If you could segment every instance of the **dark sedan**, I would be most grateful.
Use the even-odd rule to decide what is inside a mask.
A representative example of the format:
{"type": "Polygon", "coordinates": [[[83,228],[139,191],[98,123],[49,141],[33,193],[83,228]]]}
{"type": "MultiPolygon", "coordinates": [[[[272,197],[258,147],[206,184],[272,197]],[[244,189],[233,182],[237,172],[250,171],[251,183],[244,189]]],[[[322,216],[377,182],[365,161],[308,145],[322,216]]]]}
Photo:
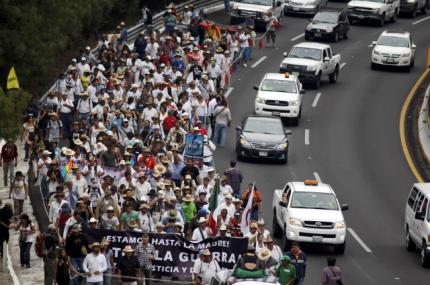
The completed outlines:
{"type": "Polygon", "coordinates": [[[264,116],[254,116],[256,115],[247,117],[243,120],[240,126],[236,127],[237,133],[236,152],[238,160],[245,157],[252,158],[258,158],[278,160],[284,163],[287,163],[288,157],[288,150],[289,148],[287,135],[292,132],[284,130],[284,129],[281,119],[278,117],[264,116]]]}
{"type": "Polygon", "coordinates": [[[341,38],[345,39],[348,38],[350,29],[348,19],[346,13],[343,11],[322,11],[317,13],[307,26],[305,32],[305,40],[314,40],[323,39],[330,40],[336,42],[341,38]]]}

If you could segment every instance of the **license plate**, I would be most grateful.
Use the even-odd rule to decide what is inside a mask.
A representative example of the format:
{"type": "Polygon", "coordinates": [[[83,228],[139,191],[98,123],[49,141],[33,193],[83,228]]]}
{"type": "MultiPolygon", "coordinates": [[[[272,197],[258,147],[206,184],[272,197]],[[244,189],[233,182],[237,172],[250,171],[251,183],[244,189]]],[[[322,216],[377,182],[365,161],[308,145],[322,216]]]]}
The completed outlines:
{"type": "Polygon", "coordinates": [[[299,76],[299,72],[291,72],[292,75],[299,76]]]}
{"type": "Polygon", "coordinates": [[[364,16],[362,15],[358,15],[359,20],[360,19],[364,19],[364,16]]]}
{"type": "Polygon", "coordinates": [[[324,242],[323,241],[323,237],[321,236],[313,236],[312,238],[313,242],[320,243],[324,242]]]}
{"type": "Polygon", "coordinates": [[[391,58],[387,58],[386,61],[388,63],[394,63],[395,61],[395,60],[391,58]]]}
{"type": "Polygon", "coordinates": [[[314,36],[316,37],[320,37],[323,35],[320,33],[315,33],[314,36]]]}
{"type": "Polygon", "coordinates": [[[272,115],[275,116],[280,116],[280,112],[272,112],[272,115]]]}
{"type": "Polygon", "coordinates": [[[266,152],[260,151],[259,154],[259,156],[267,157],[268,156],[268,152],[266,152]]]}
{"type": "Polygon", "coordinates": [[[295,11],[299,11],[299,8],[295,7],[293,7],[291,8],[295,11]]]}

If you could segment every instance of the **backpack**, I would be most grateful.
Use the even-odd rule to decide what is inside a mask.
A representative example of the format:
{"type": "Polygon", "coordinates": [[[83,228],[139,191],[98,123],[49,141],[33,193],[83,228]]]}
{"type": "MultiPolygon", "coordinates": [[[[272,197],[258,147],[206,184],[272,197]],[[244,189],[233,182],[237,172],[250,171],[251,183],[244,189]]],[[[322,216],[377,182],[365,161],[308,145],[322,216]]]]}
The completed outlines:
{"type": "Polygon", "coordinates": [[[15,158],[16,154],[16,149],[14,145],[4,145],[3,148],[2,157],[6,160],[11,160],[15,158]]]}
{"type": "Polygon", "coordinates": [[[47,253],[47,251],[45,245],[45,239],[46,235],[44,233],[40,233],[36,238],[35,241],[35,247],[34,245],[36,255],[41,258],[45,257],[47,253]]]}

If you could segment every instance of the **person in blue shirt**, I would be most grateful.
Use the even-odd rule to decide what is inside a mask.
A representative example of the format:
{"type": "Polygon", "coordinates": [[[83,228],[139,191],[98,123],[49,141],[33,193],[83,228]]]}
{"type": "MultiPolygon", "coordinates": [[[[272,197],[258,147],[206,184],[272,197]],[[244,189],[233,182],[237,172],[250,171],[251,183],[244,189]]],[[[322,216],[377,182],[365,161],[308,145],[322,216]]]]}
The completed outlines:
{"type": "Polygon", "coordinates": [[[182,73],[183,73],[185,68],[185,64],[183,59],[181,55],[178,53],[177,52],[174,58],[171,63],[172,67],[176,67],[176,69],[182,73]]]}
{"type": "Polygon", "coordinates": [[[296,272],[296,278],[294,283],[292,284],[296,285],[300,285],[303,284],[305,276],[306,270],[306,264],[307,260],[306,255],[300,248],[300,244],[297,242],[293,242],[292,245],[291,249],[287,254],[291,259],[291,264],[295,266],[296,272]]]}

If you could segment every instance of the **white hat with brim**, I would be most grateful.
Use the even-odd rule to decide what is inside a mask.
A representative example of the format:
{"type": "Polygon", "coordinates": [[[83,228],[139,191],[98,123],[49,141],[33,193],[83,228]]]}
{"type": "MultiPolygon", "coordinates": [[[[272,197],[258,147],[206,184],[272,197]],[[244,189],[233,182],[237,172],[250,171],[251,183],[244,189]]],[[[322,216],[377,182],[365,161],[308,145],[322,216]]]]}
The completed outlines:
{"type": "Polygon", "coordinates": [[[134,249],[129,245],[127,245],[127,247],[126,245],[122,251],[126,253],[129,252],[134,252],[134,249]]]}
{"type": "Polygon", "coordinates": [[[200,217],[198,221],[198,223],[203,223],[207,222],[207,219],[203,217],[200,217]]]}
{"type": "Polygon", "coordinates": [[[270,250],[266,248],[262,248],[264,249],[259,250],[257,253],[258,258],[261,260],[266,261],[270,258],[272,254],[270,250]]]}

